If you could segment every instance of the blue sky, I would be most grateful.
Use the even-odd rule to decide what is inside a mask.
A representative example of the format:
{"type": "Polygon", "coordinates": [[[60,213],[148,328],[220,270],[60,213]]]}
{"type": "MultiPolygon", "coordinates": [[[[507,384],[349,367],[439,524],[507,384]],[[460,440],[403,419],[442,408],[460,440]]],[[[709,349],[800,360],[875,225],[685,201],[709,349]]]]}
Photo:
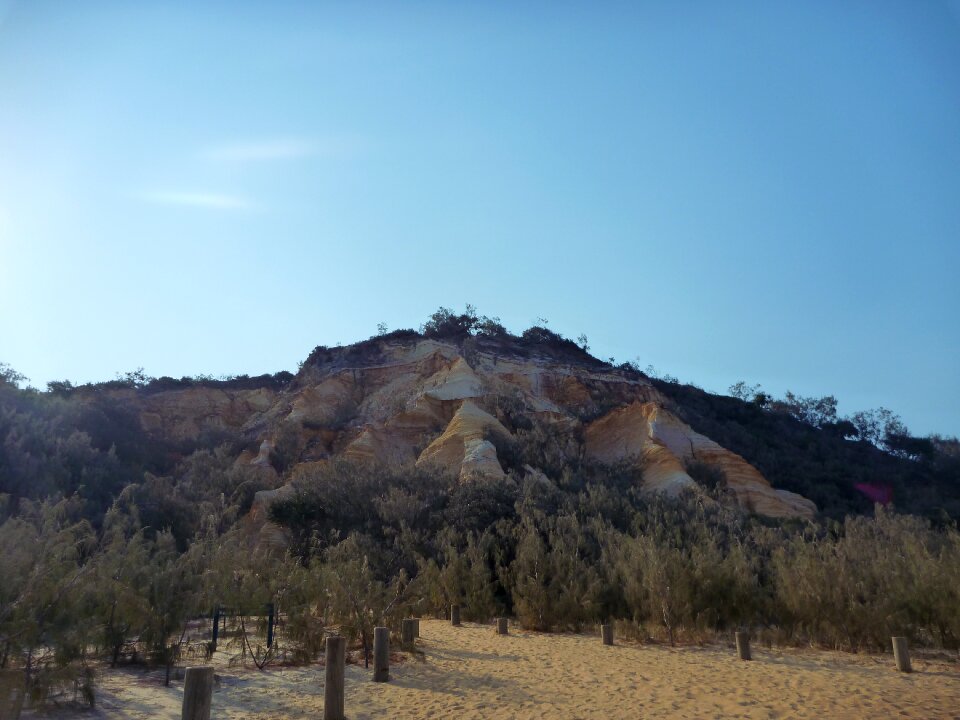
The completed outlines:
{"type": "Polygon", "coordinates": [[[548,3],[0,2],[0,357],[42,387],[49,379],[100,380],[142,366],[152,375],[257,373],[295,368],[315,345],[363,340],[383,321],[391,328],[418,326],[436,307],[472,304],[519,332],[540,316],[569,337],[585,332],[596,355],[640,362],[718,392],[742,378],[772,391],[838,395],[844,413],[883,405],[897,411],[915,432],[960,433],[960,4],[946,1],[548,3]]]}

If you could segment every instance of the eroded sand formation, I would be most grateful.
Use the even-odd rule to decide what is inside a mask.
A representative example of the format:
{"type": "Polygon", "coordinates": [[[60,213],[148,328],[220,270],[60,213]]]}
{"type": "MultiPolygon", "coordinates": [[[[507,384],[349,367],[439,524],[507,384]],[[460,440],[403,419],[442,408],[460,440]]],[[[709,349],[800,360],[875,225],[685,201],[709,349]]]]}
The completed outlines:
{"type": "MultiPolygon", "coordinates": [[[[149,393],[129,391],[145,430],[174,438],[186,438],[221,427],[238,431],[259,445],[259,452],[246,451],[236,459],[266,474],[276,473],[270,463],[271,452],[282,442],[295,450],[294,464],[322,462],[337,456],[390,463],[435,464],[457,478],[503,481],[506,473],[497,453],[498,441],[509,442],[519,421],[538,421],[563,440],[570,454],[603,463],[640,463],[644,488],[673,495],[686,488],[699,488],[686,469],[692,461],[720,470],[742,508],[771,517],[812,517],[817,509],[812,502],[796,494],[771,487],[759,471],[737,455],[691,429],[669,409],[669,403],[642,374],[620,371],[585,355],[582,360],[559,354],[470,339],[457,343],[415,338],[371,340],[349,348],[318,349],[286,388],[229,389],[202,387],[149,393]]],[[[259,494],[254,513],[259,515],[270,500],[289,491],[283,488],[259,494]]]]}

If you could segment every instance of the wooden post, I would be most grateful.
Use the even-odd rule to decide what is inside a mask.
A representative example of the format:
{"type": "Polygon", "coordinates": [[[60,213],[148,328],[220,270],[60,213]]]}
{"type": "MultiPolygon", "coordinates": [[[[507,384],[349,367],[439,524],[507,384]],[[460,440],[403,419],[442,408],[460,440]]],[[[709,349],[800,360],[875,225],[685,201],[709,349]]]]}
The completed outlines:
{"type": "Polygon", "coordinates": [[[217,650],[220,620],[220,606],[215,606],[213,613],[213,615],[211,649],[212,652],[217,650]]]}
{"type": "Polygon", "coordinates": [[[275,614],[274,605],[272,602],[267,604],[268,616],[268,621],[266,645],[268,649],[272,648],[273,643],[275,614]]]}
{"type": "Polygon", "coordinates": [[[404,650],[409,651],[413,649],[415,644],[414,625],[413,619],[403,619],[401,626],[401,645],[404,650]]]}
{"type": "Polygon", "coordinates": [[[373,682],[385,682],[389,681],[389,628],[385,627],[376,627],[374,630],[374,663],[373,682]]]}
{"type": "Polygon", "coordinates": [[[895,662],[898,671],[907,673],[912,672],[912,668],[909,654],[907,638],[902,636],[894,636],[892,640],[895,662]]]}
{"type": "Polygon", "coordinates": [[[613,645],[613,624],[601,624],[601,629],[602,645],[613,645]]]}
{"type": "Polygon", "coordinates": [[[496,632],[500,635],[508,635],[508,618],[504,617],[498,617],[497,620],[496,632]]]}
{"type": "Polygon", "coordinates": [[[326,639],[324,701],[324,711],[323,720],[344,720],[344,695],[345,655],[346,639],[341,636],[331,636],[326,639]]]}
{"type": "Polygon", "coordinates": [[[182,720],[210,720],[212,695],[214,678],[214,668],[209,666],[186,667],[182,708],[182,720]]]}
{"type": "Polygon", "coordinates": [[[450,611],[451,626],[460,626],[461,622],[460,617],[460,606],[455,604],[451,606],[450,611]]]}
{"type": "Polygon", "coordinates": [[[744,631],[742,632],[738,631],[735,634],[737,652],[740,659],[747,661],[751,660],[750,639],[749,633],[744,631]]]}
{"type": "Polygon", "coordinates": [[[419,639],[420,635],[420,627],[419,622],[420,622],[419,618],[413,618],[414,630],[414,637],[419,639]]]}
{"type": "Polygon", "coordinates": [[[174,643],[167,647],[165,661],[165,675],[164,686],[169,688],[172,667],[176,659],[176,652],[178,644],[174,643]]]}

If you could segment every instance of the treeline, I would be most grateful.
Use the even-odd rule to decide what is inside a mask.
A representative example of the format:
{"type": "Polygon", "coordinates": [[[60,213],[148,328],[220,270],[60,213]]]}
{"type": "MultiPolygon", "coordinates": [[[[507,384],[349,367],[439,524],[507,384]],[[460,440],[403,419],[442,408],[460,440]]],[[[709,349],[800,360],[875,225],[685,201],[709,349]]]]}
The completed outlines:
{"type": "MultiPolygon", "coordinates": [[[[296,493],[272,506],[269,516],[289,533],[290,550],[267,547],[213,503],[184,552],[170,530],[154,530],[143,521],[132,489],[118,497],[99,531],[87,523],[75,498],[53,503],[25,503],[19,515],[0,525],[0,576],[0,667],[22,667],[36,683],[104,657],[115,663],[134,654],[166,665],[178,658],[187,622],[221,605],[257,616],[271,602],[284,614],[287,651],[304,661],[319,653],[324,630],[334,626],[368,646],[374,623],[396,624],[406,614],[442,613],[452,603],[462,604],[466,618],[483,621],[501,613],[514,614],[525,627],[543,630],[578,629],[613,618],[629,622],[641,633],[674,641],[749,626],[787,642],[814,642],[850,649],[882,649],[891,634],[906,634],[919,644],[956,649],[960,635],[960,535],[954,527],[937,530],[921,519],[878,511],[875,518],[850,518],[844,524],[763,523],[733,510],[709,495],[671,499],[643,497],[612,472],[609,484],[595,471],[589,480],[568,476],[563,487],[537,473],[496,483],[478,481],[461,484],[427,470],[399,470],[341,461],[303,472],[295,481],[296,493]]],[[[248,639],[250,657],[264,652],[248,639]]]]}
{"type": "Polygon", "coordinates": [[[773,633],[780,642],[816,642],[849,649],[884,649],[891,634],[908,634],[916,643],[956,649],[960,638],[960,536],[954,526],[936,529],[922,519],[888,513],[878,507],[875,517],[850,518],[843,523],[764,522],[735,510],[720,495],[723,490],[671,499],[641,495],[634,476],[616,467],[566,474],[556,482],[536,472],[497,483],[481,481],[454,484],[425,470],[398,472],[342,461],[307,471],[295,480],[296,494],[272,507],[271,517],[291,533],[293,553],[303,565],[324,556],[346,539],[364,548],[372,570],[387,584],[406,578],[418,579],[417,601],[424,612],[440,612],[451,603],[461,604],[467,616],[484,621],[498,613],[515,614],[526,627],[544,630],[578,629],[603,620],[620,619],[672,640],[680,634],[708,634],[747,625],[773,633]]]}
{"type": "Polygon", "coordinates": [[[113,390],[141,390],[147,393],[161,392],[198,387],[239,390],[253,390],[263,388],[281,390],[290,384],[294,378],[293,374],[287,371],[251,376],[245,374],[215,377],[210,375],[184,376],[178,379],[167,376],[153,377],[146,374],[143,368],[117,375],[114,379],[100,382],[75,385],[69,380],[47,382],[47,391],[55,395],[66,396],[76,393],[94,393],[113,390]]]}

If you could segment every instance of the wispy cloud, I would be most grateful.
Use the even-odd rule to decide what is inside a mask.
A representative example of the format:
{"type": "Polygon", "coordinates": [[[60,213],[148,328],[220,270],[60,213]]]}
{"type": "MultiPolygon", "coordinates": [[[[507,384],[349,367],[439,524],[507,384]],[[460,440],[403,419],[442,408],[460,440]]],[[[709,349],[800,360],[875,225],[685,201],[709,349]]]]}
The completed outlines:
{"type": "MultiPolygon", "coordinates": [[[[273,137],[212,145],[201,149],[194,159],[210,162],[248,165],[299,159],[314,156],[327,156],[351,154],[365,146],[358,137],[350,135],[343,135],[314,139],[299,137],[273,137]]],[[[257,210],[261,207],[245,197],[224,193],[184,191],[148,191],[134,194],[141,201],[162,205],[203,208],[213,210],[257,210]]],[[[242,168],[231,166],[223,169],[233,173],[242,168]]]]}
{"type": "Polygon", "coordinates": [[[241,142],[233,142],[205,147],[199,155],[206,160],[233,162],[264,162],[301,159],[312,156],[329,156],[355,153],[365,145],[359,137],[347,134],[316,139],[297,137],[259,139],[241,142]]]}
{"type": "Polygon", "coordinates": [[[163,205],[182,206],[218,210],[245,210],[254,209],[255,205],[245,198],[233,195],[219,193],[197,192],[184,192],[153,191],[136,194],[138,198],[147,202],[163,205]]]}

